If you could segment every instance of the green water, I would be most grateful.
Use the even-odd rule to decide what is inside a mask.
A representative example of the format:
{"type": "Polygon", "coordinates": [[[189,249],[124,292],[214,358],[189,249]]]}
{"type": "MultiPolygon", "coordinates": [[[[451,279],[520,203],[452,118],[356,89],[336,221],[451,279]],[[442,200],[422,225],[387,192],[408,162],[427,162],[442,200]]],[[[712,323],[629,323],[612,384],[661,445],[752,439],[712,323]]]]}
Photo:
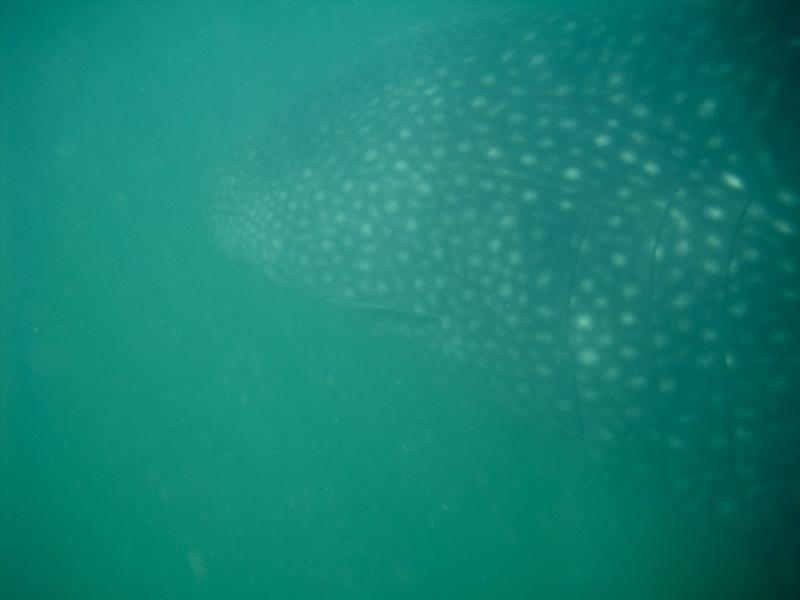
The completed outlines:
{"type": "Polygon", "coordinates": [[[747,552],[702,523],[689,523],[617,494],[571,445],[533,438],[527,423],[496,401],[480,373],[458,373],[453,367],[270,285],[258,273],[229,262],[213,245],[202,212],[225,156],[290,101],[365,51],[371,42],[415,24],[482,7],[480,2],[208,2],[53,2],[3,2],[0,140],[2,210],[0,492],[0,597],[5,598],[687,598],[756,596],[758,567],[747,552]]]}

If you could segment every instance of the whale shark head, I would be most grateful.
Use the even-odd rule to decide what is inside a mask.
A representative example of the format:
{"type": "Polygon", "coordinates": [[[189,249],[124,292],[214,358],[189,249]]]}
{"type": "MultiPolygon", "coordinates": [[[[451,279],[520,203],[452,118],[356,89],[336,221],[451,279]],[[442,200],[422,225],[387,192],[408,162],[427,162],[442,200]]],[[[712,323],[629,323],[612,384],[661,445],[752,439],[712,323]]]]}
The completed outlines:
{"type": "Polygon", "coordinates": [[[389,43],[308,98],[297,103],[283,120],[265,133],[223,181],[214,219],[219,240],[234,254],[256,263],[271,278],[305,289],[332,303],[412,317],[417,331],[423,323],[428,341],[465,360],[506,364],[520,354],[539,360],[531,335],[562,340],[565,312],[575,312],[577,336],[593,319],[578,306],[584,289],[618,308],[623,323],[641,323],[641,297],[651,303],[666,282],[668,264],[674,270],[687,263],[684,294],[704,282],[718,285],[745,252],[736,225],[756,227],[755,213],[773,226],[758,235],[793,237],[796,225],[794,180],[776,170],[784,166],[782,147],[776,152],[766,145],[777,122],[781,131],[798,132],[797,115],[786,108],[798,97],[787,77],[800,52],[793,37],[770,38],[769,31],[753,27],[742,53],[740,29],[749,23],[744,9],[721,21],[705,13],[662,17],[575,15],[552,17],[515,13],[417,32],[389,43]],[[650,273],[659,260],[658,278],[650,273]]]}
{"type": "Polygon", "coordinates": [[[278,283],[302,289],[337,306],[386,316],[393,328],[459,362],[481,367],[506,382],[512,396],[544,422],[567,415],[589,452],[636,481],[667,478],[674,493],[693,505],[711,504],[720,483],[735,477],[740,495],[797,508],[800,458],[800,255],[798,244],[800,201],[796,158],[800,136],[800,30],[743,5],[721,12],[704,6],[654,15],[621,14],[545,16],[516,12],[420,30],[389,42],[302,101],[250,146],[222,179],[212,218],[217,239],[230,254],[249,261],[278,283]]]}

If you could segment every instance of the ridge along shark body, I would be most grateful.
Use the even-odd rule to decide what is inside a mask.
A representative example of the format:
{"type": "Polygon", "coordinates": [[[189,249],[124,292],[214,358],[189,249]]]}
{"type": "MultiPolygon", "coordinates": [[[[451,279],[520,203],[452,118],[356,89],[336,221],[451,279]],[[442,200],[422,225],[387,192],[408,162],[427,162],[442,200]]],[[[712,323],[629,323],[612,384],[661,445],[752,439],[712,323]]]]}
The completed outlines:
{"type": "Polygon", "coordinates": [[[380,46],[373,54],[295,106],[244,154],[223,179],[211,216],[217,240],[232,255],[252,262],[274,280],[309,290],[332,304],[394,315],[392,327],[456,360],[485,369],[504,382],[513,401],[546,431],[567,426],[591,455],[638,486],[664,480],[685,505],[719,510],[721,490],[733,490],[734,502],[754,501],[767,510],[797,513],[800,454],[800,256],[798,252],[800,119],[800,31],[791,23],[753,12],[745,5],[722,12],[699,7],[657,15],[567,15],[554,17],[515,13],[418,31],[380,46]]]}

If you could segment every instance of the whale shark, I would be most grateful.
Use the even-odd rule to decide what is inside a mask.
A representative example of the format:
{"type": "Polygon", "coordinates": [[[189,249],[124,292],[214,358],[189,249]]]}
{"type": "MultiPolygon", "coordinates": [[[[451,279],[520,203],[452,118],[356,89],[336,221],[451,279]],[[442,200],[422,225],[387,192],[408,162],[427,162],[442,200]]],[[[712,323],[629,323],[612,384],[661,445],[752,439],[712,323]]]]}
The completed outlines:
{"type": "Polygon", "coordinates": [[[389,331],[435,351],[449,361],[491,373],[521,412],[544,432],[566,427],[591,458],[638,487],[660,481],[681,504],[718,514],[750,502],[775,515],[800,514],[800,164],[800,28],[787,5],[746,3],[694,5],[651,12],[622,11],[548,14],[520,11],[471,17],[417,29],[382,42],[368,55],[302,98],[247,146],[221,177],[210,214],[215,239],[229,255],[254,265],[275,283],[300,289],[338,308],[385,320],[389,331]]]}

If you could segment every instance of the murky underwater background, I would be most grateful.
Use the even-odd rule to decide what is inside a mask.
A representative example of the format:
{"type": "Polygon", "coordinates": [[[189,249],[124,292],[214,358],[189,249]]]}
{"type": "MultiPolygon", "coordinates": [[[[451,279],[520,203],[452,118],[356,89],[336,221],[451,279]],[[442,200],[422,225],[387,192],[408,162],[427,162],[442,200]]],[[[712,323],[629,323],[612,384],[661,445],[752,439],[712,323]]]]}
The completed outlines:
{"type": "Polygon", "coordinates": [[[368,50],[372,43],[416,24],[527,2],[374,2],[5,2],[0,13],[0,309],[0,595],[4,598],[487,598],[754,598],[767,593],[762,553],[735,542],[712,526],[618,495],[572,444],[534,438],[527,423],[493,395],[491,382],[378,332],[381,327],[334,313],[228,260],[213,244],[203,212],[218,171],[233,151],[292,101],[368,50]]]}

